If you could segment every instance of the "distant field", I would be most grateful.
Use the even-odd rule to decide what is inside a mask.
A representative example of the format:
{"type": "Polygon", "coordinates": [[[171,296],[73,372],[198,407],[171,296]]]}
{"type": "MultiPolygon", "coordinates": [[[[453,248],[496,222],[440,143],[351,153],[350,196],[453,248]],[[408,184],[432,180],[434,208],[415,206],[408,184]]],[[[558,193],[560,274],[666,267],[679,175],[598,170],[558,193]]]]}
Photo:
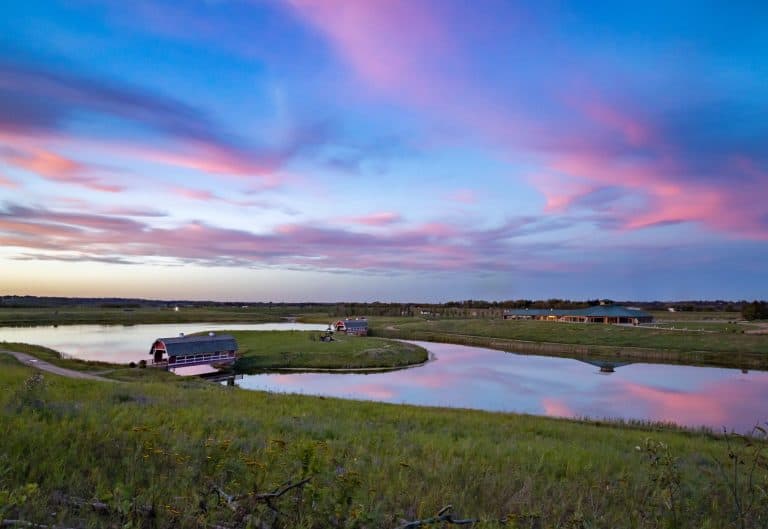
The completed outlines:
{"type": "MultiPolygon", "coordinates": [[[[157,307],[125,308],[97,307],[23,308],[12,308],[2,307],[0,311],[0,326],[64,325],[69,324],[191,323],[196,322],[258,323],[279,321],[283,318],[297,313],[293,307],[278,307],[271,309],[264,307],[245,308],[239,307],[180,307],[177,312],[173,308],[157,307]]],[[[323,321],[328,321],[328,316],[322,316],[323,321]]]]}
{"type": "MultiPolygon", "coordinates": [[[[58,527],[233,527],[394,529],[404,522],[427,518],[451,504],[457,517],[480,518],[477,529],[530,528],[676,527],[682,529],[731,527],[738,513],[734,505],[728,445],[706,434],[668,430],[650,425],[624,426],[601,422],[580,422],[519,415],[393,405],[240,390],[189,379],[116,384],[66,379],[51,375],[33,379],[33,371],[0,354],[0,518],[58,527]],[[273,500],[274,510],[258,496],[308,477],[309,482],[273,500]],[[216,489],[237,497],[232,506],[216,489]]],[[[735,492],[742,497],[758,499],[744,526],[757,528],[768,512],[759,488],[748,488],[743,470],[735,492]]],[[[731,447],[746,458],[750,449],[735,439],[731,447]]],[[[761,486],[768,477],[758,466],[754,482],[761,486]]]]}
{"type": "Polygon", "coordinates": [[[651,325],[654,327],[674,330],[719,332],[728,333],[739,333],[743,331],[755,330],[761,327],[755,324],[729,321],[699,321],[693,320],[667,321],[657,320],[657,322],[651,325]]]}
{"type": "Polygon", "coordinates": [[[742,321],[741,312],[710,311],[679,311],[674,313],[667,311],[649,311],[657,321],[735,321],[742,321]]]}
{"type": "Polygon", "coordinates": [[[380,338],[360,337],[337,334],[332,342],[323,342],[319,340],[320,332],[314,331],[228,331],[238,340],[241,356],[236,365],[237,371],[250,371],[279,368],[350,369],[399,367],[421,363],[427,360],[428,354],[426,350],[415,345],[380,338]]]}
{"type": "Polygon", "coordinates": [[[534,321],[490,320],[444,320],[430,321],[418,320],[405,323],[393,324],[385,320],[381,321],[373,319],[372,324],[377,334],[394,325],[398,329],[394,334],[406,336],[417,331],[427,331],[439,333],[450,333],[506,339],[586,345],[602,345],[628,347],[637,347],[689,351],[694,350],[724,352],[751,352],[768,353],[768,336],[752,335],[730,332],[691,332],[649,328],[595,324],[580,324],[534,321]]]}

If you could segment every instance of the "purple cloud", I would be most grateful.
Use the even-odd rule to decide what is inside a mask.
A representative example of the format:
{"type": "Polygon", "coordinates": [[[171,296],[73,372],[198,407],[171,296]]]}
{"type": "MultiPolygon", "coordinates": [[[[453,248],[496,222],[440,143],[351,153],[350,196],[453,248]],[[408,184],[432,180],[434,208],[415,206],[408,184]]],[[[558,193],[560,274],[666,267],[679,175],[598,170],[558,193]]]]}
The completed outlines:
{"type": "Polygon", "coordinates": [[[312,125],[295,128],[282,145],[272,148],[254,145],[224,130],[204,112],[179,100],[151,92],[138,87],[57,70],[0,60],[0,138],[10,142],[19,142],[21,137],[72,138],[71,124],[84,116],[97,120],[101,117],[120,120],[141,127],[148,133],[159,137],[162,142],[146,136],[142,140],[122,135],[119,129],[112,128],[113,137],[100,138],[97,143],[102,148],[131,156],[138,156],[149,160],[207,172],[246,176],[271,175],[291,159],[328,140],[328,127],[312,125]]]}
{"type": "Polygon", "coordinates": [[[74,213],[8,204],[0,212],[0,242],[4,246],[54,252],[52,259],[60,255],[67,260],[75,260],[73,253],[88,261],[95,256],[113,261],[117,259],[133,260],[157,256],[209,265],[270,266],[318,270],[365,270],[377,272],[394,271],[471,271],[475,272],[507,270],[530,265],[538,267],[536,255],[546,247],[517,244],[514,239],[536,231],[560,229],[558,225],[537,226],[540,220],[533,218],[515,220],[495,229],[475,229],[440,223],[431,223],[393,228],[374,232],[300,224],[286,224],[264,233],[218,227],[201,222],[189,222],[170,227],[158,227],[124,216],[74,213]]]}

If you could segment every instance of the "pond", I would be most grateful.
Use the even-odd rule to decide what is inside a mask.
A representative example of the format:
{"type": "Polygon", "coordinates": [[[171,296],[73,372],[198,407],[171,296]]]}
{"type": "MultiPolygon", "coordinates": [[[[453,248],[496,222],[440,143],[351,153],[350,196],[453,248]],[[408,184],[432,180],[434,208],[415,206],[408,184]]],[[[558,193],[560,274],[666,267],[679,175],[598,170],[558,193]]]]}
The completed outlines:
{"type": "Polygon", "coordinates": [[[99,361],[120,364],[150,359],[148,352],[155,339],[162,337],[169,337],[200,332],[228,330],[325,330],[328,324],[276,323],[242,324],[234,323],[177,323],[171,324],[106,325],[78,325],[19,327],[0,327],[0,341],[28,343],[45,346],[60,352],[65,356],[90,361],[99,361]]]}
{"type": "MultiPolygon", "coordinates": [[[[414,342],[426,348],[433,359],[421,367],[389,372],[364,374],[294,373],[247,375],[237,382],[242,388],[430,406],[442,406],[563,417],[580,417],[669,422],[690,427],[706,426],[715,430],[728,429],[744,433],[757,423],[768,420],[768,372],[641,363],[609,366],[593,364],[574,359],[516,354],[481,348],[428,342],[414,342]]],[[[325,330],[325,324],[276,323],[272,324],[198,324],[153,324],[126,326],[78,325],[73,326],[0,328],[0,341],[26,342],[47,346],[76,358],[121,363],[146,359],[149,347],[155,338],[206,331],[235,330],[325,330]]]]}
{"type": "Polygon", "coordinates": [[[744,433],[757,423],[768,420],[768,372],[670,365],[637,363],[613,367],[614,372],[606,373],[597,365],[574,359],[516,354],[481,348],[428,342],[414,342],[429,350],[435,359],[421,367],[385,373],[359,374],[299,373],[247,375],[237,383],[243,388],[431,406],[467,408],[572,418],[617,419],[668,422],[691,427],[705,426],[717,431],[724,427],[744,433]]]}

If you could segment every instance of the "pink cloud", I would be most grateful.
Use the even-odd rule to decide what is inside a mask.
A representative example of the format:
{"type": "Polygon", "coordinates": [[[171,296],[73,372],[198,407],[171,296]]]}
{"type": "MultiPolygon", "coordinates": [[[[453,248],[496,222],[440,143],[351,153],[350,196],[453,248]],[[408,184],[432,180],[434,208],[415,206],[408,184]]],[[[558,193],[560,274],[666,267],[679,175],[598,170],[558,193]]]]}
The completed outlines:
{"type": "Polygon", "coordinates": [[[380,90],[391,93],[400,91],[406,84],[409,90],[409,96],[427,100],[432,94],[432,84],[427,78],[433,65],[428,59],[435,54],[447,53],[451,46],[451,42],[431,10],[422,2],[413,2],[405,0],[374,0],[362,2],[351,0],[289,0],[288,2],[300,17],[328,36],[335,49],[356,72],[359,76],[380,90]]]}
{"type": "Polygon", "coordinates": [[[342,222],[370,226],[384,226],[394,224],[402,221],[402,218],[400,214],[395,212],[378,212],[356,217],[344,217],[338,220],[342,222]]]}
{"type": "Polygon", "coordinates": [[[105,174],[111,170],[62,156],[58,150],[40,146],[44,144],[70,145],[79,151],[86,147],[109,157],[124,156],[132,161],[141,160],[217,175],[227,175],[247,179],[260,178],[260,188],[274,187],[281,184],[282,178],[277,173],[287,162],[326,140],[327,130],[314,124],[296,124],[278,145],[255,145],[220,126],[202,110],[179,100],[133,86],[116,83],[110,79],[92,77],[64,70],[14,62],[3,62],[0,66],[0,74],[6,90],[4,101],[6,108],[20,107],[19,111],[0,112],[0,136],[7,145],[14,145],[15,154],[5,150],[1,155],[8,163],[55,182],[73,184],[99,191],[118,192],[125,188],[105,174]],[[110,118],[106,122],[118,124],[128,123],[135,129],[150,133],[145,138],[133,133],[126,135],[120,125],[112,127],[109,134],[96,136],[71,132],[79,127],[69,127],[74,116],[90,119],[97,116],[110,118]],[[27,102],[31,98],[46,103],[27,109],[27,102]]]}
{"type": "Polygon", "coordinates": [[[123,186],[107,182],[102,179],[88,174],[99,170],[94,166],[76,161],[51,151],[37,148],[29,149],[6,147],[0,151],[0,159],[13,166],[32,172],[45,179],[59,183],[77,185],[98,191],[114,193],[124,190],[123,186]]]}
{"type": "MultiPolygon", "coordinates": [[[[616,218],[616,225],[628,231],[666,224],[692,222],[742,237],[768,239],[765,202],[757,198],[768,195],[768,178],[756,163],[742,161],[705,170],[720,172],[717,178],[701,174],[701,164],[696,155],[684,150],[685,138],[665,136],[660,116],[652,117],[639,102],[603,94],[579,78],[560,78],[561,86],[581,88],[560,97],[563,108],[547,114],[535,113],[511,97],[504,99],[477,82],[461,35],[452,29],[451,11],[440,3],[394,1],[292,0],[290,4],[299,17],[327,38],[332,47],[361,80],[378,93],[424,111],[436,122],[448,122],[463,135],[478,136],[498,150],[504,158],[537,166],[528,181],[546,197],[545,212],[562,214],[576,207],[611,212],[616,218]],[[597,206],[588,199],[606,186],[615,187],[638,202],[633,208],[597,206]],[[450,68],[446,68],[446,57],[450,57],[450,68]],[[731,184],[733,176],[740,183],[731,184]]],[[[545,86],[556,100],[559,89],[545,86]]],[[[633,93],[618,86],[617,93],[633,93]]]]}
{"type": "MultiPolygon", "coordinates": [[[[675,159],[663,156],[641,160],[626,160],[619,157],[594,151],[557,157],[549,163],[550,173],[542,173],[531,179],[545,194],[547,211],[567,211],[600,186],[613,186],[625,189],[644,202],[633,208],[620,207],[613,210],[623,229],[632,230],[669,223],[698,222],[722,231],[757,239],[768,239],[768,228],[761,221],[766,209],[754,197],[768,195],[768,179],[754,179],[739,186],[724,187],[718,182],[676,179],[675,175],[684,170],[675,159]]],[[[742,162],[732,164],[731,170],[736,174],[745,172],[742,162]]]]}
{"type": "MultiPolygon", "coordinates": [[[[213,265],[274,266],[302,269],[392,271],[510,270],[515,248],[509,244],[509,239],[523,233],[525,226],[508,225],[494,230],[481,230],[438,223],[428,223],[373,233],[326,227],[316,222],[309,224],[285,224],[263,233],[218,227],[200,222],[189,222],[170,227],[149,224],[150,217],[140,221],[126,216],[75,213],[10,205],[0,212],[0,244],[32,249],[66,252],[69,260],[73,252],[82,254],[84,259],[101,254],[139,257],[158,256],[213,265]]],[[[524,266],[528,258],[532,264],[541,261],[535,252],[528,251],[524,260],[516,256],[514,267],[524,266]]]]}
{"type": "Polygon", "coordinates": [[[211,191],[205,190],[177,187],[171,189],[171,192],[181,197],[202,201],[208,201],[220,198],[211,191]]]}
{"type": "Polygon", "coordinates": [[[13,188],[18,188],[19,184],[16,182],[1,174],[0,175],[0,187],[13,188]]]}
{"type": "Polygon", "coordinates": [[[248,208],[257,208],[273,210],[277,210],[287,215],[294,215],[298,212],[289,207],[286,207],[272,201],[252,199],[242,200],[226,198],[212,191],[208,190],[180,187],[171,187],[167,190],[174,195],[187,199],[204,202],[217,202],[237,207],[248,208]]]}
{"type": "Polygon", "coordinates": [[[594,98],[581,103],[581,110],[595,123],[601,125],[606,129],[617,133],[630,145],[635,147],[647,144],[651,137],[650,127],[642,120],[638,119],[630,114],[622,111],[605,103],[598,98],[594,98]]]}
{"type": "Polygon", "coordinates": [[[458,189],[446,195],[446,199],[464,204],[474,204],[478,202],[478,195],[474,190],[470,189],[458,189]]]}

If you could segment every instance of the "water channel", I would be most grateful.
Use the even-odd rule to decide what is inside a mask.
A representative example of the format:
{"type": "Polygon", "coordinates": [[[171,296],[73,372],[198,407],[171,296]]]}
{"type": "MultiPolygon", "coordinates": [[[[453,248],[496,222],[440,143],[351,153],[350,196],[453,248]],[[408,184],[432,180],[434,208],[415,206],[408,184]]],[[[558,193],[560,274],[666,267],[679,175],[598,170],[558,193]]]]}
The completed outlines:
{"type": "MultiPolygon", "coordinates": [[[[574,359],[506,353],[483,348],[425,342],[417,342],[430,352],[432,360],[423,366],[391,372],[363,374],[291,373],[246,375],[238,384],[247,389],[329,396],[419,405],[457,407],[563,417],[580,417],[669,422],[685,426],[747,431],[757,423],[768,421],[768,372],[642,363],[608,366],[589,363],[574,359]]],[[[160,324],[125,326],[82,325],[53,327],[0,328],[0,340],[34,343],[52,348],[76,358],[122,363],[146,358],[149,347],[155,338],[202,331],[237,330],[323,330],[325,325],[283,323],[279,324],[160,324]]]]}

